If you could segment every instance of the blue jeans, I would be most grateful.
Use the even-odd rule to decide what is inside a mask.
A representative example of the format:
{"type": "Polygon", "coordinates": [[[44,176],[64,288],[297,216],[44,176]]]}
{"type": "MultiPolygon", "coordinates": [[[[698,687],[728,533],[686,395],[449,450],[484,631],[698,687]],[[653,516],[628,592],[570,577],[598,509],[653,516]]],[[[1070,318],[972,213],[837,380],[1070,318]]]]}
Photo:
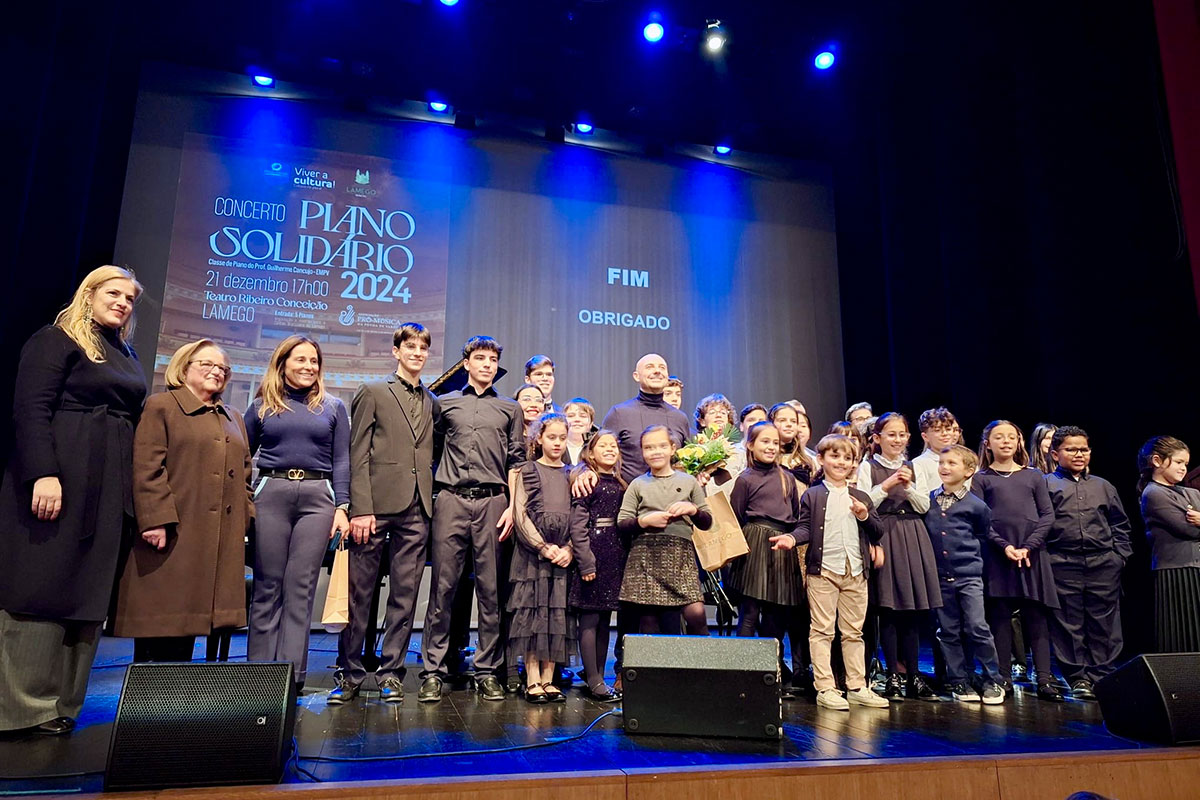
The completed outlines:
{"type": "Polygon", "coordinates": [[[979,577],[959,577],[951,579],[942,576],[939,580],[943,604],[937,611],[939,626],[937,637],[945,657],[947,683],[965,682],[968,668],[974,673],[973,659],[980,661],[986,681],[1002,685],[998,667],[997,654],[992,634],[986,623],[983,593],[983,579],[979,577]],[[967,658],[964,645],[968,648],[973,660],[967,658]]]}

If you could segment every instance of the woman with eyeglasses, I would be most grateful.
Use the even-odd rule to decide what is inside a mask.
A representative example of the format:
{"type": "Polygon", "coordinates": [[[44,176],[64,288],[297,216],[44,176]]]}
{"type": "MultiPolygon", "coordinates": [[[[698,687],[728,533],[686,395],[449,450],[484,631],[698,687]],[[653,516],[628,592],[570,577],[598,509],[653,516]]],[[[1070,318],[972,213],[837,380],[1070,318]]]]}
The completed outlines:
{"type": "Polygon", "coordinates": [[[251,454],[257,452],[259,476],[253,492],[257,514],[253,597],[250,608],[247,650],[250,661],[292,661],[298,694],[305,681],[311,615],[319,570],[330,538],[349,529],[347,514],[350,487],[349,418],[343,401],[326,393],[322,373],[322,354],[317,342],[299,334],[284,339],[273,351],[255,399],[245,415],[251,454]]]}
{"type": "Polygon", "coordinates": [[[0,583],[0,732],[26,729],[31,733],[51,735],[70,733],[83,704],[91,668],[110,600],[123,536],[132,523],[131,475],[133,430],[147,392],[144,374],[128,341],[132,333],[135,301],[142,290],[131,272],[117,266],[103,266],[88,273],[54,323],[36,332],[23,347],[16,368],[13,418],[16,424],[0,490],[0,563],[5,571],[0,583]]]}
{"type": "Polygon", "coordinates": [[[212,340],[202,339],[177,349],[165,371],[167,390],[149,397],[134,437],[133,496],[139,535],[132,543],[119,582],[112,622],[115,636],[135,638],[134,661],[191,661],[196,636],[245,625],[244,537],[254,509],[249,495],[250,459],[243,416],[221,403],[230,371],[225,353],[212,340]]]}

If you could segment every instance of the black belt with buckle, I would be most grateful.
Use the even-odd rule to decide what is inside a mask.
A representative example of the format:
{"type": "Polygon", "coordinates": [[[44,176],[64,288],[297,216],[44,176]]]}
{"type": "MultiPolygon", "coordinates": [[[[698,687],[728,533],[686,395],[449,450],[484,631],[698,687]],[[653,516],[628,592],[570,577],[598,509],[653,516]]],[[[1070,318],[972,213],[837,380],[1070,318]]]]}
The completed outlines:
{"type": "Polygon", "coordinates": [[[331,480],[332,476],[332,472],[292,468],[294,469],[260,469],[259,473],[260,477],[279,478],[295,481],[316,480],[331,480]]]}
{"type": "Polygon", "coordinates": [[[503,494],[505,491],[505,487],[495,486],[457,487],[444,486],[440,488],[460,497],[471,499],[488,498],[503,494]]]}

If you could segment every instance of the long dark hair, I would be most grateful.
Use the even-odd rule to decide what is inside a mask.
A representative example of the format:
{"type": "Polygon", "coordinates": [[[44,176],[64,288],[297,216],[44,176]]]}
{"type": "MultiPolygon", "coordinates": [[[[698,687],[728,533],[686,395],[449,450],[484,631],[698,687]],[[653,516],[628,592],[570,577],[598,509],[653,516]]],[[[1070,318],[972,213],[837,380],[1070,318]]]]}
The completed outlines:
{"type": "Polygon", "coordinates": [[[987,424],[982,431],[980,443],[978,449],[978,468],[981,470],[989,467],[995,458],[988,445],[988,440],[992,431],[999,426],[1006,425],[1013,427],[1018,436],[1018,446],[1013,458],[1014,462],[1020,467],[1025,467],[1029,465],[1029,456],[1026,446],[1023,431],[1014,423],[1005,419],[997,419],[987,424]]]}
{"type": "Polygon", "coordinates": [[[1053,435],[1058,427],[1049,423],[1039,422],[1034,426],[1030,439],[1030,455],[1031,465],[1038,469],[1046,475],[1054,471],[1054,466],[1042,451],[1042,442],[1053,435]]]}
{"type": "Polygon", "coordinates": [[[621,476],[621,457],[619,449],[619,438],[614,431],[602,428],[594,432],[587,440],[583,446],[580,455],[580,463],[571,470],[570,479],[572,483],[579,478],[582,473],[589,470],[600,476],[601,471],[595,460],[595,449],[600,439],[605,436],[611,436],[618,444],[617,459],[613,468],[613,474],[623,490],[627,485],[621,476]]]}

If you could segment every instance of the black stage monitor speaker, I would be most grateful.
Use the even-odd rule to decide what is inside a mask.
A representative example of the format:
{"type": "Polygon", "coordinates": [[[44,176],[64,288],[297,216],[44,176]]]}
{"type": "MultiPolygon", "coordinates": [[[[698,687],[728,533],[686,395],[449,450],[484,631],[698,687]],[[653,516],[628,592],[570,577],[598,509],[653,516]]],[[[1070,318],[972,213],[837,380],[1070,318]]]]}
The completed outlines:
{"type": "Polygon", "coordinates": [[[627,733],[733,737],[778,739],[782,737],[779,659],[779,643],[773,638],[718,638],[682,636],[626,635],[624,639],[624,657],[622,675],[624,729],[627,733]]]}
{"type": "Polygon", "coordinates": [[[105,790],[140,790],[210,785],[229,785],[279,782],[289,754],[295,719],[296,693],[291,662],[227,663],[151,663],[131,665],[126,672],[112,734],[105,780],[105,790]]]}
{"type": "Polygon", "coordinates": [[[1107,727],[1114,734],[1136,740],[1175,745],[1200,744],[1200,691],[1196,691],[1196,680],[1200,673],[1200,653],[1143,654],[1096,683],[1095,691],[1107,727]]]}

